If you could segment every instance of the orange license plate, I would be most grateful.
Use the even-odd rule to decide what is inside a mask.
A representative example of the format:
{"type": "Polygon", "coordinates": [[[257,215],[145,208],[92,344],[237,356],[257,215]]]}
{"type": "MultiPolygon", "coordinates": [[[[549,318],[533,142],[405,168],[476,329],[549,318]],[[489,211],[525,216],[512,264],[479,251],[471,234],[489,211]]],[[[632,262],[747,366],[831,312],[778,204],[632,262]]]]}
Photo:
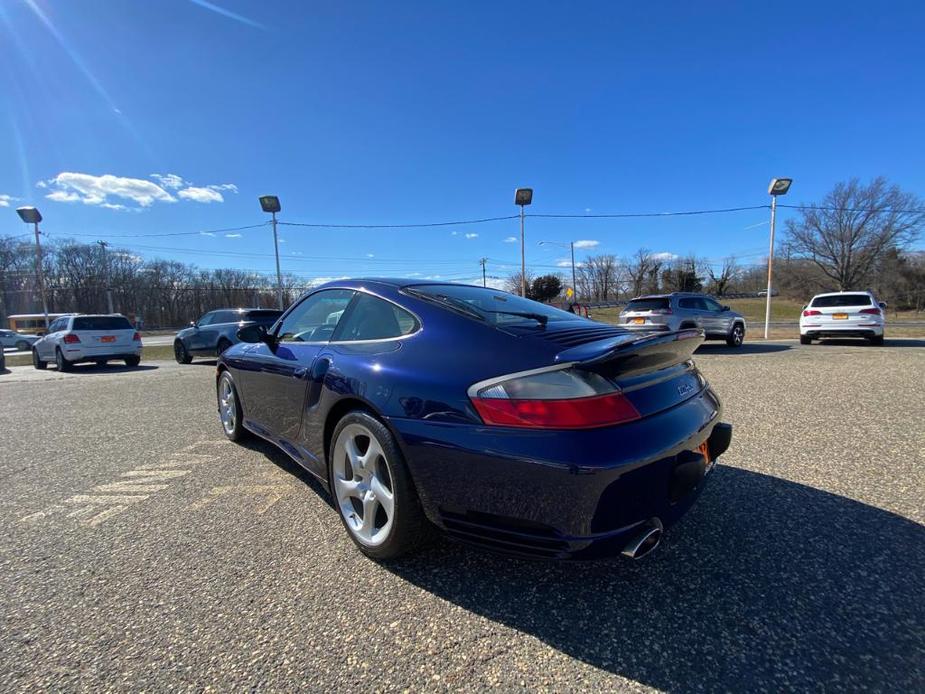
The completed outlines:
{"type": "Polygon", "coordinates": [[[645,323],[645,319],[643,318],[632,318],[630,322],[633,324],[643,324],[645,323]]]}
{"type": "Polygon", "coordinates": [[[110,343],[115,342],[116,338],[115,336],[104,336],[100,338],[100,341],[104,343],[110,343]]]}
{"type": "Polygon", "coordinates": [[[849,316],[845,313],[836,313],[838,314],[833,314],[833,319],[836,320],[847,320],[849,316]]]}

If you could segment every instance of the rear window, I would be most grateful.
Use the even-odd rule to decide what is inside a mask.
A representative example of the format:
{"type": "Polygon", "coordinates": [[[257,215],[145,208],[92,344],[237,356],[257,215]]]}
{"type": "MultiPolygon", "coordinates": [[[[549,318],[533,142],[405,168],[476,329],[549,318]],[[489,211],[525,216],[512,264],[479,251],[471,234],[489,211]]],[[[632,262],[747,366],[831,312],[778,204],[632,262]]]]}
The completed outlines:
{"type": "Polygon", "coordinates": [[[662,298],[644,298],[631,300],[625,309],[628,311],[649,311],[669,308],[669,299],[664,297],[662,298]]]}
{"type": "Polygon", "coordinates": [[[121,316],[86,316],[74,318],[72,330],[78,331],[83,330],[93,331],[96,330],[131,330],[132,326],[126,318],[121,316]]]}
{"type": "Polygon", "coordinates": [[[575,315],[550,306],[499,290],[465,285],[445,284],[415,285],[404,289],[406,293],[431,301],[445,308],[494,324],[533,323],[539,320],[544,321],[576,320],[575,315]]]}
{"type": "Polygon", "coordinates": [[[266,322],[271,322],[277,320],[282,315],[282,311],[276,310],[264,310],[251,310],[246,313],[246,320],[266,322]]]}
{"type": "Polygon", "coordinates": [[[872,305],[872,300],[870,296],[866,294],[840,294],[836,295],[815,297],[811,306],[820,308],[833,307],[864,306],[872,305]]]}

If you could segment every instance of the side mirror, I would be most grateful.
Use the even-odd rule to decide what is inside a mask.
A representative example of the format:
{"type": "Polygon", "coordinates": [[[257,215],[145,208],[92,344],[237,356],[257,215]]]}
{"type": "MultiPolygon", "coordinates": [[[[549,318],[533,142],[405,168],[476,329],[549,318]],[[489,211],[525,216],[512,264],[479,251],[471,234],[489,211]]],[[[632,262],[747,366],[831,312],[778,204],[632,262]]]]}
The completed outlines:
{"type": "Polygon", "coordinates": [[[189,326],[195,329],[196,328],[198,328],[198,325],[196,321],[190,321],[189,326]]]}
{"type": "Polygon", "coordinates": [[[237,337],[241,342],[254,344],[263,342],[272,348],[275,347],[276,341],[275,336],[267,331],[265,325],[251,324],[241,328],[236,333],[237,337]]]}
{"type": "Polygon", "coordinates": [[[731,308],[727,305],[723,305],[721,309],[724,313],[725,312],[731,311],[731,308]]]}
{"type": "Polygon", "coordinates": [[[888,305],[887,302],[879,302],[879,307],[882,309],[886,309],[888,305]]]}

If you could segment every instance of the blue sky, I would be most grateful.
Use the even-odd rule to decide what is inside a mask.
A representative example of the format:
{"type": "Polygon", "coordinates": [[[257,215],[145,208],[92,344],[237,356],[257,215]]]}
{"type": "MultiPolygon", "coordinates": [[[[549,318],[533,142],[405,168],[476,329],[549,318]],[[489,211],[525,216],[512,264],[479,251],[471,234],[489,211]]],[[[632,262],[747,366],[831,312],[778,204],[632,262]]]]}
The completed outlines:
{"type": "MultiPolygon", "coordinates": [[[[110,239],[146,257],[172,257],[207,267],[243,267],[270,273],[274,267],[269,229],[169,237],[160,234],[244,226],[263,222],[256,196],[276,192],[283,202],[282,220],[303,222],[357,224],[414,223],[513,215],[513,189],[521,184],[536,189],[531,212],[593,214],[719,208],[766,204],[769,178],[789,175],[796,180],[786,203],[817,201],[839,179],[883,175],[921,196],[925,191],[924,89],[925,45],[921,38],[925,7],[920,3],[820,3],[296,2],[203,0],[0,0],[0,207],[0,234],[24,233],[11,208],[24,203],[40,206],[49,238],[110,239]]],[[[281,227],[283,269],[305,277],[381,274],[474,278],[480,257],[489,257],[489,273],[505,277],[519,258],[516,220],[434,229],[358,230],[281,227]]],[[[552,271],[568,254],[536,241],[586,240],[580,253],[630,254],[639,248],[718,259],[734,253],[745,263],[761,261],[767,246],[766,210],[712,216],[622,220],[527,220],[527,263],[537,271],[552,271]]]]}

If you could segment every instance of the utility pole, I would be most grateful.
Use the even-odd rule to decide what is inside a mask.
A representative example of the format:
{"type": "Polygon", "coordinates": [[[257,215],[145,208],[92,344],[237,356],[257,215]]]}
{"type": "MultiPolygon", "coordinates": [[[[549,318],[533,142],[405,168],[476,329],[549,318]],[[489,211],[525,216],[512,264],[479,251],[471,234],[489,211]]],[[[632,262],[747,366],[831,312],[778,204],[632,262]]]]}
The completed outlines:
{"type": "Polygon", "coordinates": [[[482,268],[483,283],[483,287],[487,287],[486,276],[486,268],[487,258],[484,257],[479,260],[482,268]]]}
{"type": "Polygon", "coordinates": [[[521,296],[526,297],[526,289],[525,256],[525,238],[524,221],[525,213],[524,208],[532,203],[533,190],[530,188],[519,188],[515,190],[515,205],[520,206],[520,230],[521,252],[521,296]]]}
{"type": "Polygon", "coordinates": [[[101,248],[103,259],[108,309],[108,313],[112,314],[115,312],[113,302],[111,286],[111,268],[110,268],[108,255],[106,249],[109,244],[106,242],[101,240],[96,242],[101,248]]]}
{"type": "Polygon", "coordinates": [[[281,311],[284,310],[283,291],[282,285],[280,265],[278,244],[276,211],[272,211],[272,224],[274,240],[277,283],[278,306],[281,311]]]}

